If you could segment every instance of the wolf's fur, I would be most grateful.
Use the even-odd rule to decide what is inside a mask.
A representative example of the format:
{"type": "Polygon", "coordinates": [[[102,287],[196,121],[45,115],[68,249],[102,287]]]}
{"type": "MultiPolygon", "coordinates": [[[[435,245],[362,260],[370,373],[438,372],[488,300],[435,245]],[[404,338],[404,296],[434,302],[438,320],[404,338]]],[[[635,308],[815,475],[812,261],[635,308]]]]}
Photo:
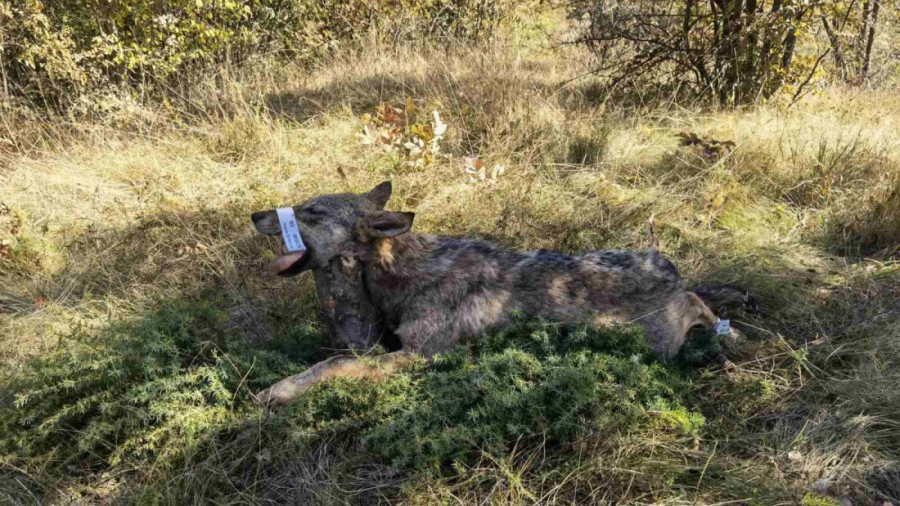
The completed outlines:
{"type": "MultiPolygon", "coordinates": [[[[382,211],[391,193],[390,183],[386,182],[364,195],[343,194],[318,196],[294,208],[309,250],[301,265],[287,269],[288,276],[341,255],[347,275],[363,275],[369,296],[387,324],[398,336],[405,351],[430,356],[468,338],[509,323],[513,314],[564,322],[599,325],[615,322],[632,322],[645,326],[652,350],[668,357],[679,352],[689,328],[696,325],[713,326],[717,319],[710,308],[741,300],[740,291],[726,287],[686,291],[674,265],[654,249],[647,251],[595,251],[573,256],[551,251],[511,251],[482,240],[432,236],[410,232],[414,214],[382,211]]],[[[274,210],[252,215],[259,232],[277,235],[278,223],[274,210]]]]}
{"type": "Polygon", "coordinates": [[[653,350],[665,356],[677,353],[689,328],[695,325],[715,325],[716,317],[696,294],[685,291],[674,265],[656,251],[599,251],[576,255],[547,251],[510,251],[480,240],[441,237],[405,232],[389,237],[370,237],[368,218],[364,216],[357,228],[358,245],[343,254],[363,264],[363,273],[372,301],[398,335],[405,349],[429,356],[442,351],[464,339],[507,324],[514,313],[555,321],[600,325],[613,322],[634,322],[646,327],[653,350]]]}

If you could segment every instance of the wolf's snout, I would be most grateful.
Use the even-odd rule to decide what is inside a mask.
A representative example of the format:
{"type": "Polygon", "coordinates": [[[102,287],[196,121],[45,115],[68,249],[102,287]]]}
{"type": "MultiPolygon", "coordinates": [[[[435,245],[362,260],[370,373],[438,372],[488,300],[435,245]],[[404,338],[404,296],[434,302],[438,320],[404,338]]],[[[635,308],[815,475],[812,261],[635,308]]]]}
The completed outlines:
{"type": "Polygon", "coordinates": [[[251,213],[251,217],[253,223],[256,223],[262,220],[267,216],[267,212],[265,211],[259,211],[251,213]]]}

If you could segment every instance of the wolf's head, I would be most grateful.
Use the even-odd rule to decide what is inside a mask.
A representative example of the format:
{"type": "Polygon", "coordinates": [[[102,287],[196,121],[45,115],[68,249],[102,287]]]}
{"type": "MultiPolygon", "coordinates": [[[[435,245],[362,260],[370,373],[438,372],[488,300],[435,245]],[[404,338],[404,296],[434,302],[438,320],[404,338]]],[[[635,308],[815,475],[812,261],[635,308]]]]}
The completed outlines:
{"type": "MultiPolygon", "coordinates": [[[[270,266],[270,271],[284,277],[293,276],[305,270],[323,267],[343,252],[378,237],[389,237],[408,231],[412,225],[413,213],[390,213],[383,210],[392,193],[391,182],[385,181],[366,193],[359,195],[350,193],[328,194],[315,197],[293,207],[304,243],[308,250],[284,254],[275,259],[270,266]]],[[[282,233],[276,210],[252,212],[251,218],[257,231],[263,234],[277,236],[282,233]]]]}

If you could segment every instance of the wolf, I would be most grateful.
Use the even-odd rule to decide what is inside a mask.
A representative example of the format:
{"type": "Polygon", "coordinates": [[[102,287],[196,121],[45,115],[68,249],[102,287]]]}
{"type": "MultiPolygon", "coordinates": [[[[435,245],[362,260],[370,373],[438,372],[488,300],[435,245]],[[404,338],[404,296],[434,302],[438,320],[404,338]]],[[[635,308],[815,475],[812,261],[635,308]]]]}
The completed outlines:
{"type": "MultiPolygon", "coordinates": [[[[651,349],[664,358],[678,353],[691,326],[715,326],[717,310],[746,303],[749,295],[731,287],[704,288],[686,291],[675,265],[654,248],[644,251],[607,250],[571,255],[553,251],[513,251],[479,239],[432,236],[411,231],[415,213],[384,210],[393,190],[389,180],[363,194],[342,193],[317,196],[293,207],[307,250],[278,256],[270,265],[271,273],[287,277],[324,266],[339,256],[345,277],[358,276],[384,323],[398,338],[402,349],[372,361],[353,357],[335,357],[258,394],[257,401],[269,405],[288,403],[314,384],[333,376],[375,377],[388,373],[419,355],[428,359],[470,338],[510,323],[514,315],[566,323],[601,326],[619,322],[635,323],[645,327],[651,349]]],[[[268,236],[281,234],[276,210],[254,212],[251,217],[257,231],[268,236]]]]}

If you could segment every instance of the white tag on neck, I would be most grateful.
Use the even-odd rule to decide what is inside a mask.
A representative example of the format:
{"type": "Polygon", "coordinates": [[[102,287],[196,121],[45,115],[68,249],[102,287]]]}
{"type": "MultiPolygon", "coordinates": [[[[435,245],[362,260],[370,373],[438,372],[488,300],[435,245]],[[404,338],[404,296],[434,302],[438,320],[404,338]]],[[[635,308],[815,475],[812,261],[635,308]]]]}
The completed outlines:
{"type": "Polygon", "coordinates": [[[298,224],[292,207],[276,209],[279,220],[283,238],[287,249],[290,252],[303,251],[307,250],[302,240],[298,224]]]}

